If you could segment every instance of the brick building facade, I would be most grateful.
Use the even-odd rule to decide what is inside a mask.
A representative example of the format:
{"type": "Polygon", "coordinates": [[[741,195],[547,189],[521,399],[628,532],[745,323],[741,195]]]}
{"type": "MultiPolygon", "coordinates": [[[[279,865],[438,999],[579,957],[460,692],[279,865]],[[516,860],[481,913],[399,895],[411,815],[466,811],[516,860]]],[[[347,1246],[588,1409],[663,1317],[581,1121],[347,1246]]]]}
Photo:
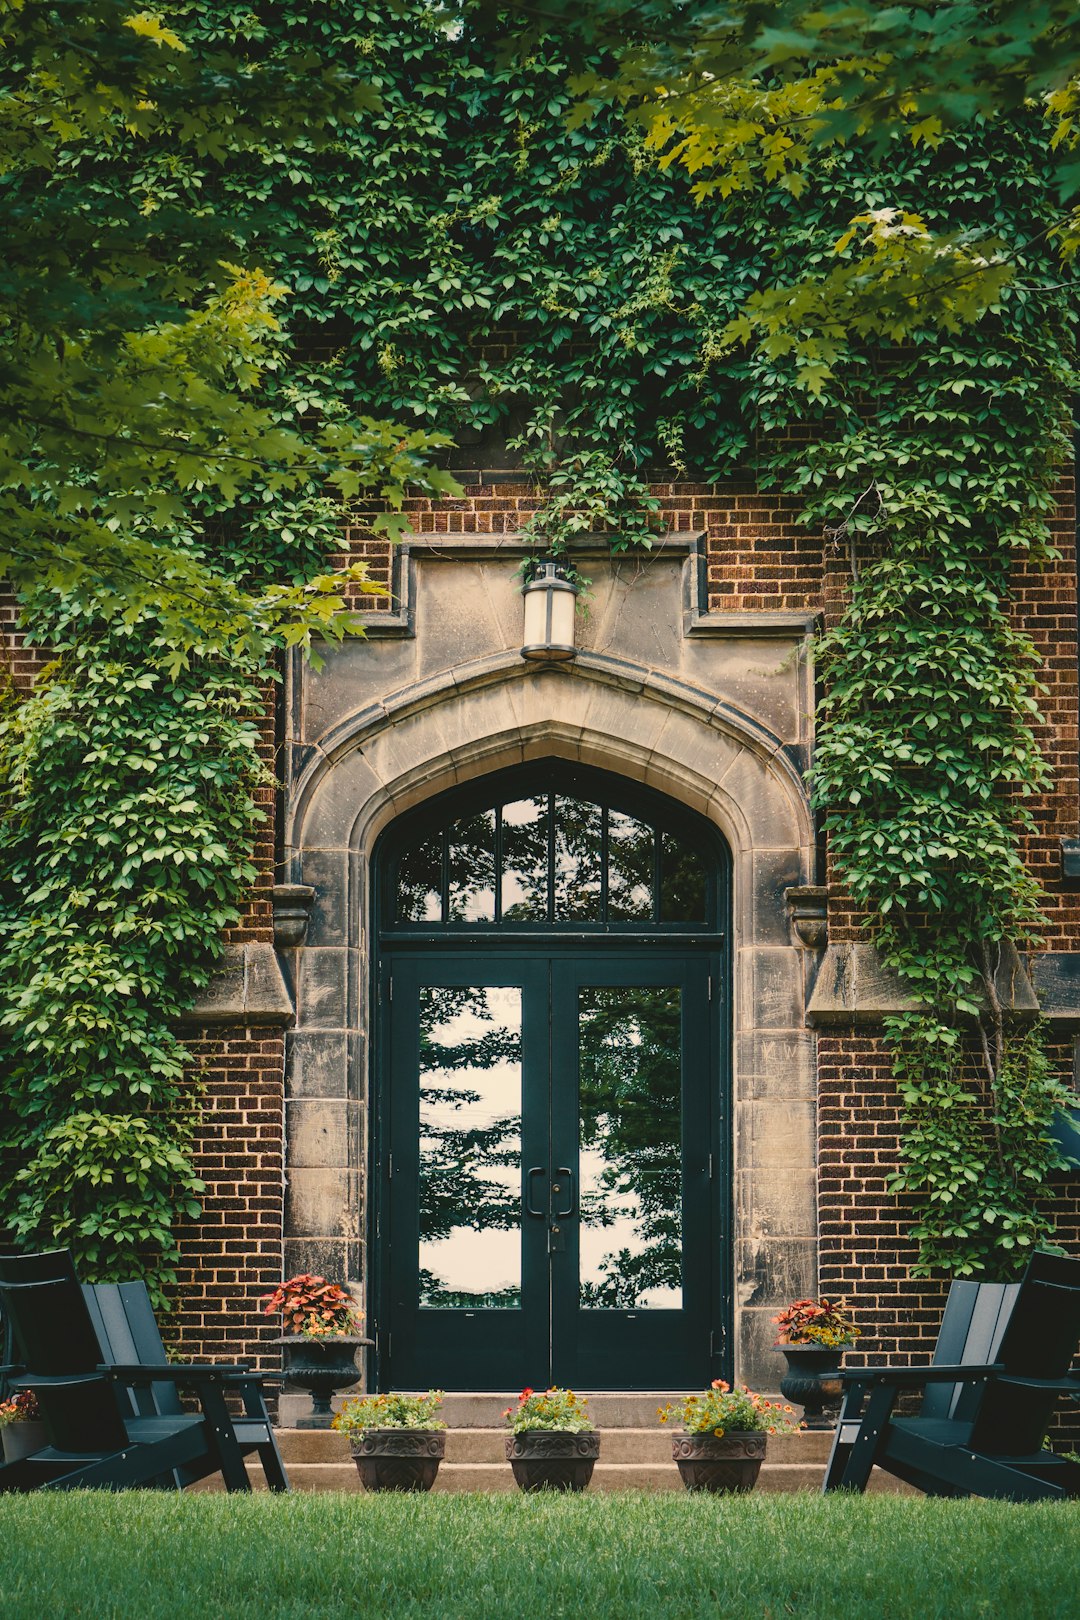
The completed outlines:
{"type": "MultiPolygon", "coordinates": [[[[188,1353],[277,1355],[257,1298],[284,1274],[308,1268],[346,1279],[363,1299],[378,1340],[379,1152],[378,997],[370,982],[374,963],[373,852],[395,818],[483,776],[551,758],[645,785],[714,822],[733,851],[727,1031],[731,1092],[723,1127],[730,1156],[715,1232],[730,1276],[723,1367],[769,1388],[777,1380],[770,1317],[782,1303],[816,1288],[848,1297],[865,1332],[859,1354],[918,1357],[933,1339],[946,1284],[912,1281],[909,1218],[885,1186],[897,1154],[898,1108],[879,1025],[899,993],[875,969],[855,913],[825,869],[804,787],[812,740],[813,679],[809,636],[842,609],[848,561],[797,523],[792,503],[745,488],[658,483],[667,533],[650,555],[609,561],[604,545],[584,546],[579,565],[594,581],[578,658],[559,669],[520,660],[519,531],[539,496],[518,474],[462,473],[462,499],[411,503],[411,538],[396,558],[356,528],[348,542],[394,585],[395,600],[371,605],[369,639],[332,652],[321,676],[294,662],[265,732],[281,785],[259,854],[261,882],[189,1033],[208,1089],[199,1164],[207,1186],[203,1219],[186,1227],[179,1338],[188,1353]]],[[[1027,966],[1067,1068],[1080,1009],[1078,895],[1062,877],[1062,840],[1078,831],[1076,599],[1071,492],[1063,489],[1055,537],[1062,561],[1016,578],[1016,611],[1045,656],[1044,747],[1054,767],[1054,789],[1037,807],[1039,832],[1027,856],[1047,890],[1046,952],[1027,966]]],[[[1060,1182],[1057,1214],[1062,1240],[1080,1247],[1080,1181],[1060,1182]]]]}

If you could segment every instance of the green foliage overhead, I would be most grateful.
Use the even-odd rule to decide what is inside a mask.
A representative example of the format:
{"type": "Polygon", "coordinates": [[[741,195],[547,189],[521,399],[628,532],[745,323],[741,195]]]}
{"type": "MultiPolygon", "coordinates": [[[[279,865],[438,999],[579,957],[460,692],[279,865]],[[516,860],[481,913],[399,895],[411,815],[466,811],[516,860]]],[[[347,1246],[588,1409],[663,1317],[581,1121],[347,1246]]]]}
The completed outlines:
{"type": "MultiPolygon", "coordinates": [[[[1,328],[0,427],[10,422],[5,542],[25,582],[45,580],[52,594],[39,630],[63,648],[53,677],[7,720],[2,837],[8,854],[0,934],[10,1055],[0,1106],[5,1154],[33,1174],[8,1179],[0,1214],[26,1242],[72,1236],[99,1276],[172,1260],[171,1206],[194,1207],[190,1097],[171,1030],[242,896],[255,774],[247,680],[275,641],[337,618],[339,580],[320,575],[305,609],[302,583],[340,534],[341,496],[400,504],[407,482],[436,492],[452,482],[424,460],[452,439],[458,466],[523,462],[550,483],[531,534],[558,550],[585,529],[647,544],[657,521],[646,483],[660,469],[718,480],[737,473],[794,493],[858,566],[850,612],[821,648],[828,693],[821,716],[815,783],[840,871],[923,1009],[890,1025],[908,1123],[898,1191],[915,1200],[923,1265],[977,1274],[999,1269],[1049,1229],[1036,1208],[1059,1161],[1044,1128],[1059,1097],[1040,1035],[1016,1030],[996,993],[998,956],[1037,928],[1039,896],[1019,857],[1028,797],[1046,784],[1034,744],[1037,664],[1009,609],[1010,568],[1045,555],[1054,471],[1066,452],[1073,332],[1069,279],[1053,242],[1062,176],[1042,110],[1005,97],[908,140],[813,139],[796,165],[758,161],[767,135],[751,127],[737,185],[705,188],[633,114],[606,100],[580,121],[569,70],[590,69],[570,24],[498,61],[470,21],[447,28],[425,1],[276,6],[271,16],[181,0],[160,26],[183,42],[127,28],[154,68],[183,56],[185,75],[222,51],[254,75],[293,58],[298,37],[337,86],[336,62],[371,86],[366,107],[244,135],[213,151],[163,90],[145,124],[120,68],[98,75],[113,101],[69,136],[45,122],[46,164],[17,144],[6,186],[35,318],[1,328]],[[181,754],[191,704],[206,704],[193,761],[181,754]],[[189,651],[227,644],[238,649],[238,674],[189,651]],[[75,223],[95,225],[82,257],[75,223]]],[[[130,50],[120,11],[87,13],[130,50]]],[[[674,2],[665,12],[675,41],[690,11],[674,2]]],[[[19,26],[57,8],[19,9],[19,26]]]]}
{"type": "Polygon", "coordinates": [[[227,506],[253,485],[350,501],[361,491],[399,508],[405,483],[446,490],[448,481],[426,464],[433,445],[424,435],[377,421],[359,411],[320,420],[285,420],[269,407],[261,383],[281,359],[278,307],[283,290],[247,250],[237,219],[214,204],[204,182],[244,155],[277,164],[301,138],[307,151],[326,146],[378,100],[343,55],[327,64],[292,25],[271,41],[255,17],[219,7],[218,26],[193,37],[181,6],[166,24],[117,0],[26,2],[0,11],[0,195],[6,249],[0,280],[0,573],[129,623],[151,612],[178,658],[190,646],[259,654],[278,642],[346,631],[340,580],[239,579],[220,567],[190,533],[211,494],[227,506]]]}

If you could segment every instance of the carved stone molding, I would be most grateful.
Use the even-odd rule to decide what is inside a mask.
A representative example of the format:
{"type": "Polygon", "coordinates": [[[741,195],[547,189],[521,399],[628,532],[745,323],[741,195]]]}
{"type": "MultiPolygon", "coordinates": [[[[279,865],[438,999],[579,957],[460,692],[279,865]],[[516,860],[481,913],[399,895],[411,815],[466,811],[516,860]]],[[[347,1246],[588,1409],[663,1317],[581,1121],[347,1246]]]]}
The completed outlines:
{"type": "MultiPolygon", "coordinates": [[[[884,965],[871,942],[842,942],[827,947],[807,1010],[806,1023],[815,1026],[842,1024],[878,1024],[886,1017],[899,1012],[916,1010],[920,1005],[893,970],[884,965]]],[[[996,982],[1001,1003],[1014,1014],[1031,1017],[1038,1014],[1041,1008],[1026,969],[1014,947],[1004,947],[996,982]]]]}
{"type": "Polygon", "coordinates": [[[826,886],[812,885],[788,887],[784,892],[792,929],[797,941],[807,949],[818,951],[825,949],[828,938],[827,907],[828,892],[826,886]]]}
{"type": "Polygon", "coordinates": [[[206,988],[200,992],[192,1009],[183,1022],[190,1025],[290,1025],[294,1018],[294,1006],[274,948],[270,943],[251,942],[243,945],[226,946],[206,988]]]}
{"type": "Polygon", "coordinates": [[[279,949],[290,949],[299,947],[304,943],[315,897],[315,889],[310,885],[291,883],[275,885],[272,892],[273,901],[274,945],[279,949]]]}

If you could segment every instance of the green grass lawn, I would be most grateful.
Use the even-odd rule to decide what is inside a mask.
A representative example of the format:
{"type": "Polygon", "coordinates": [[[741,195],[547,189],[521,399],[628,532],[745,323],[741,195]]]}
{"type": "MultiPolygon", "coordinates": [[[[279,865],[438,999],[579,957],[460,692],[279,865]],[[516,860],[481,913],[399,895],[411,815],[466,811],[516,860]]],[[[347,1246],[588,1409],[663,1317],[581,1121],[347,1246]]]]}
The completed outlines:
{"type": "Polygon", "coordinates": [[[144,1620],[398,1616],[547,1620],[551,1617],[723,1616],[761,1620],[842,1620],[984,1616],[1074,1620],[1080,1613],[1080,1504],[1013,1505],[978,1501],[761,1495],[733,1499],[661,1495],[372,1497],[332,1494],[286,1498],[97,1493],[0,1499],[0,1613],[4,1620],[65,1620],[69,1615],[144,1620]]]}

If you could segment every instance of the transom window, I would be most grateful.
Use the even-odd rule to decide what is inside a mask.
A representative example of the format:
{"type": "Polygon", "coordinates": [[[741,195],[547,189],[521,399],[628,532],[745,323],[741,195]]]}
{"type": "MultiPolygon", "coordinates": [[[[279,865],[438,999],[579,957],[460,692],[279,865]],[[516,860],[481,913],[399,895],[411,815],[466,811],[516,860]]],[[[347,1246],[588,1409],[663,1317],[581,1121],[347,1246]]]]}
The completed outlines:
{"type": "Polygon", "coordinates": [[[716,859],[691,832],[655,810],[648,795],[609,794],[598,784],[561,781],[549,774],[549,780],[518,781],[483,800],[473,794],[467,806],[457,797],[457,809],[443,801],[442,811],[412,821],[393,862],[391,924],[398,926],[593,926],[617,928],[708,927],[714,911],[713,881],[716,859]]]}

